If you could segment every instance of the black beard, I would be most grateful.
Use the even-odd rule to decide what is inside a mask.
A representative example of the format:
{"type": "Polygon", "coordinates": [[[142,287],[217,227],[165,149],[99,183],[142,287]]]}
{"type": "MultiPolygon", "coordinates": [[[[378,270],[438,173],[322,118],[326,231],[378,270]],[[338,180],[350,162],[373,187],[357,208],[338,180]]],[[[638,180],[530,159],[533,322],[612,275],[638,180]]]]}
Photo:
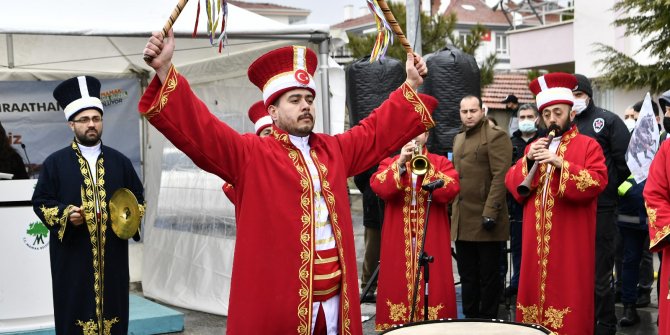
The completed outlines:
{"type": "Polygon", "coordinates": [[[572,126],[572,122],[569,121],[562,127],[557,126],[559,125],[555,125],[555,136],[558,137],[562,136],[565,133],[570,130],[571,126],[572,126]]]}
{"type": "Polygon", "coordinates": [[[92,139],[88,137],[85,134],[81,136],[78,135],[76,136],[77,142],[85,146],[86,146],[90,147],[95,145],[100,141],[100,137],[98,136],[94,136],[96,137],[92,139]]]}

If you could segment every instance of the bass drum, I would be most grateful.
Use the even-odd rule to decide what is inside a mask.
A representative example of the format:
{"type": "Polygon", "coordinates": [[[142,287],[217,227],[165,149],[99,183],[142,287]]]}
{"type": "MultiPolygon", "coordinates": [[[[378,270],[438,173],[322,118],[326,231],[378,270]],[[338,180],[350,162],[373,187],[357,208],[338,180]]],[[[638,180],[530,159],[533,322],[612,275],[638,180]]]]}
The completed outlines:
{"type": "Polygon", "coordinates": [[[554,334],[553,332],[541,326],[537,325],[525,324],[501,320],[481,319],[441,319],[412,323],[398,326],[387,330],[380,334],[399,335],[474,335],[531,335],[554,334]]]}

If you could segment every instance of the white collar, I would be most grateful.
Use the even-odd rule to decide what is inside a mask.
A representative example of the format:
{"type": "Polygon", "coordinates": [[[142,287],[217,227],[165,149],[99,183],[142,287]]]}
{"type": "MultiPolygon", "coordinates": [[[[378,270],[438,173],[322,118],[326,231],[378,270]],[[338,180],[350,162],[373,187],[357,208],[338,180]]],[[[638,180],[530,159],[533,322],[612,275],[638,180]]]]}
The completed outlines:
{"type": "Polygon", "coordinates": [[[101,151],[101,141],[99,141],[96,145],[92,146],[85,146],[79,143],[76,144],[78,145],[80,152],[81,150],[82,155],[99,155],[101,151]]]}
{"type": "Polygon", "coordinates": [[[289,134],[289,138],[292,143],[300,150],[309,149],[309,141],[310,135],[304,136],[305,137],[300,137],[292,135],[289,134]]]}

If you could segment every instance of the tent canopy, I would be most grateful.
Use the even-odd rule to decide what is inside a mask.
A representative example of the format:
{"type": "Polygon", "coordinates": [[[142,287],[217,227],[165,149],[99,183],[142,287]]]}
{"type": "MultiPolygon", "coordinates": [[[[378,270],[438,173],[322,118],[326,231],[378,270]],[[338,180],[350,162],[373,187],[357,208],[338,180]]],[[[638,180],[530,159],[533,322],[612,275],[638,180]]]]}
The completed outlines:
{"type": "MultiPolygon", "coordinates": [[[[152,31],[160,31],[178,1],[172,0],[146,0],[140,1],[122,0],[112,1],[71,0],[57,1],[35,0],[27,3],[17,2],[7,5],[0,13],[0,80],[53,80],[84,73],[104,77],[131,76],[149,72],[150,68],[142,61],[142,51],[152,31]]],[[[228,42],[220,55],[217,47],[211,45],[206,34],[206,19],[202,7],[197,38],[192,38],[198,2],[190,1],[173,27],[178,38],[174,60],[176,67],[241,53],[253,49],[270,40],[283,39],[322,41],[328,37],[329,31],[327,25],[286,25],[229,4],[229,11],[227,27],[228,42]]]]}

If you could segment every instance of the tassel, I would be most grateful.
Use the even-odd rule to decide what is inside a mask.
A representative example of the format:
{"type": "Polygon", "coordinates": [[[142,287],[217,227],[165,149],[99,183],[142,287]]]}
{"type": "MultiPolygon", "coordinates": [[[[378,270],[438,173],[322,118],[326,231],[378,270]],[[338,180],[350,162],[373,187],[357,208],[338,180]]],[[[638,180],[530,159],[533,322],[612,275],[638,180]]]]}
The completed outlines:
{"type": "Polygon", "coordinates": [[[377,1],[378,0],[367,0],[369,10],[372,13],[376,23],[377,29],[377,35],[370,57],[370,63],[384,58],[389,46],[393,44],[393,34],[389,24],[384,15],[377,1]]]}

